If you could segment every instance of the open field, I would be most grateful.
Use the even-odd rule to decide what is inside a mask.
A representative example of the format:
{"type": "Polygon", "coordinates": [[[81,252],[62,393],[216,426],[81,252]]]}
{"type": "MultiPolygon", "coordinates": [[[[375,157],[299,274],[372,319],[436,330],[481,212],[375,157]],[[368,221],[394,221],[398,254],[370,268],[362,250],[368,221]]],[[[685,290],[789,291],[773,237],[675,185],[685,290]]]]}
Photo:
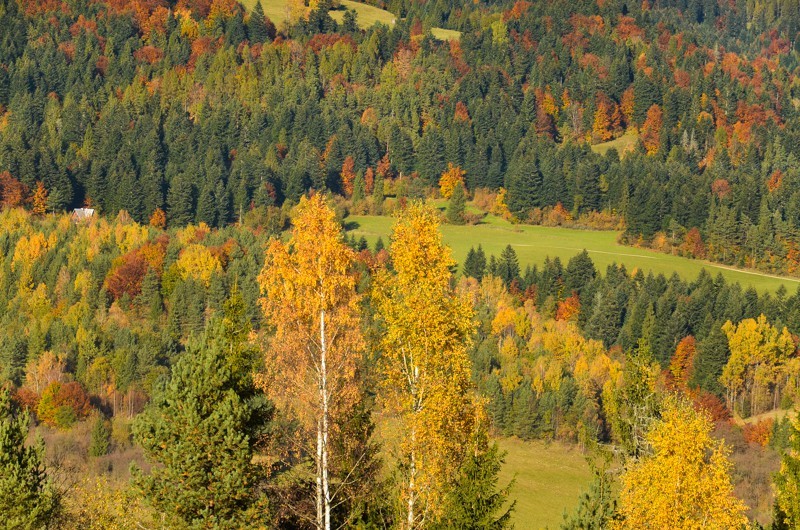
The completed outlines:
{"type": "Polygon", "coordinates": [[[745,418],[741,418],[738,413],[733,413],[733,420],[735,424],[741,427],[747,424],[755,424],[765,420],[771,419],[775,421],[781,421],[784,417],[788,416],[790,420],[797,417],[798,411],[794,409],[774,409],[774,410],[745,418]]]}
{"type": "Polygon", "coordinates": [[[577,448],[558,443],[547,443],[539,441],[525,442],[518,439],[509,438],[498,441],[499,446],[507,452],[506,461],[500,474],[500,486],[505,486],[512,479],[517,479],[509,496],[517,501],[513,518],[516,528],[533,530],[543,528],[557,529],[562,521],[565,510],[571,513],[577,503],[580,494],[587,489],[591,478],[591,472],[585,458],[577,448]]]}
{"type": "MultiPolygon", "coordinates": [[[[557,529],[566,510],[570,514],[578,502],[580,494],[588,488],[592,473],[584,456],[577,447],[557,442],[549,443],[541,441],[523,441],[517,438],[500,438],[497,442],[502,451],[506,452],[505,461],[499,475],[498,487],[505,487],[514,479],[514,484],[509,493],[509,500],[516,500],[513,516],[516,528],[528,530],[544,528],[557,529]]],[[[387,473],[393,466],[393,461],[398,451],[399,440],[396,420],[377,416],[375,438],[382,443],[384,461],[387,473]]]]}
{"type": "MultiPolygon", "coordinates": [[[[492,254],[498,256],[509,243],[516,251],[523,271],[526,266],[543,263],[546,257],[559,257],[565,265],[571,257],[586,249],[602,274],[611,263],[623,263],[630,272],[636,269],[668,276],[675,272],[685,279],[690,280],[695,279],[703,268],[713,275],[722,274],[728,281],[740,283],[745,288],[751,285],[761,292],[773,292],[783,284],[790,293],[794,293],[800,285],[800,280],[773,276],[755,271],[739,270],[705,261],[664,254],[649,250],[624,246],[617,243],[617,232],[585,230],[525,225],[513,225],[494,216],[487,216],[484,223],[472,226],[442,225],[442,231],[445,241],[453,250],[455,259],[461,264],[471,247],[481,244],[488,256],[492,254]]],[[[392,217],[352,216],[345,219],[348,231],[357,236],[364,236],[371,245],[381,236],[387,245],[393,221],[392,217]]]]}
{"type": "MultiPolygon", "coordinates": [[[[357,20],[359,25],[363,30],[375,24],[379,23],[391,26],[396,23],[396,16],[391,12],[363,3],[350,0],[341,0],[341,4],[345,8],[354,10],[358,15],[357,20]]],[[[288,0],[261,0],[263,10],[266,16],[274,23],[279,26],[287,20],[288,16],[288,0]]],[[[431,32],[434,38],[443,41],[460,40],[462,32],[441,28],[432,28],[431,32]]],[[[330,10],[331,17],[339,23],[343,21],[345,9],[330,10]]],[[[252,10],[257,0],[240,0],[247,10],[252,10]]]]}
{"type": "Polygon", "coordinates": [[[431,32],[434,38],[444,41],[460,40],[461,36],[461,32],[454,30],[445,29],[441,28],[432,28],[431,32]]]}
{"type": "MultiPolygon", "coordinates": [[[[360,27],[367,28],[377,23],[382,23],[388,25],[393,25],[396,18],[394,14],[376,7],[361,3],[348,0],[341,0],[342,6],[348,9],[352,9],[356,12],[358,16],[357,20],[360,27]]],[[[261,0],[263,10],[266,16],[274,23],[279,26],[287,20],[287,0],[261,0]]],[[[330,12],[331,17],[340,22],[343,20],[345,10],[334,10],[330,12]]],[[[249,10],[253,8],[257,0],[240,0],[243,5],[249,10]]]]}
{"type": "Polygon", "coordinates": [[[620,155],[621,155],[627,151],[633,150],[638,140],[638,134],[631,132],[626,132],[625,134],[613,140],[591,146],[592,151],[599,154],[604,155],[612,148],[616,148],[620,155]]]}

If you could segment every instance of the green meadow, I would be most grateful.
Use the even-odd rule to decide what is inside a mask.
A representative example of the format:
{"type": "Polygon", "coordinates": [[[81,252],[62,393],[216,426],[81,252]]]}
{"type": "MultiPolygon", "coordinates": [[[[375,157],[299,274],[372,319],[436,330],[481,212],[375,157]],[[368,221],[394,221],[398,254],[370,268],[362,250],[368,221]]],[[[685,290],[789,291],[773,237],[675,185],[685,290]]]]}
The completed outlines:
{"type": "Polygon", "coordinates": [[[577,447],[559,443],[548,443],[540,441],[525,442],[515,438],[497,440],[498,444],[506,453],[505,463],[500,474],[500,486],[506,486],[513,478],[514,482],[510,492],[510,498],[516,501],[513,518],[516,528],[534,530],[544,528],[557,529],[562,521],[564,512],[571,513],[577,504],[580,494],[587,489],[591,480],[591,472],[584,456],[577,447]]]}
{"type": "MultiPolygon", "coordinates": [[[[617,241],[618,233],[614,231],[599,231],[525,225],[513,225],[494,216],[488,216],[482,224],[468,226],[442,225],[441,229],[445,242],[453,249],[454,257],[459,263],[463,262],[470,248],[481,245],[488,256],[493,254],[497,256],[509,244],[516,250],[522,270],[529,265],[541,265],[547,257],[559,257],[564,264],[573,256],[586,249],[601,274],[611,263],[624,264],[630,273],[639,268],[645,273],[663,274],[667,277],[675,273],[687,280],[695,279],[703,268],[713,275],[722,274],[728,281],[740,283],[745,288],[752,286],[760,292],[773,292],[783,285],[793,294],[800,285],[800,280],[774,276],[754,271],[735,269],[701,260],[696,260],[620,245],[617,241]]],[[[381,237],[387,245],[393,221],[392,217],[376,216],[350,216],[345,220],[347,231],[358,237],[363,235],[371,246],[381,237]]]]}
{"type": "Polygon", "coordinates": [[[599,154],[604,155],[612,148],[616,149],[620,155],[624,154],[625,152],[633,150],[639,138],[637,133],[633,132],[626,132],[625,134],[613,140],[591,146],[592,151],[599,154]]]}
{"type": "MultiPolygon", "coordinates": [[[[343,8],[354,10],[357,14],[357,20],[360,27],[364,29],[368,28],[375,24],[379,23],[391,26],[395,24],[397,17],[391,12],[363,3],[350,0],[340,0],[343,8]]],[[[278,26],[285,22],[288,18],[288,0],[261,0],[262,7],[266,16],[278,26]]],[[[459,40],[462,34],[458,31],[440,28],[432,28],[431,32],[434,38],[441,40],[459,40]]],[[[338,22],[343,22],[345,9],[330,10],[331,17],[338,22]]],[[[240,0],[247,10],[252,10],[257,0],[240,0]]]]}
{"type": "MultiPolygon", "coordinates": [[[[341,4],[345,8],[354,10],[359,15],[357,19],[360,27],[367,28],[377,23],[382,23],[388,25],[394,25],[396,17],[391,13],[373,6],[349,0],[341,0],[341,4]]],[[[274,23],[279,26],[287,20],[288,16],[288,0],[261,0],[262,7],[266,16],[274,23]]],[[[344,9],[330,11],[331,17],[340,22],[344,19],[344,9]]],[[[257,0],[239,0],[249,11],[254,7],[257,0]]]]}

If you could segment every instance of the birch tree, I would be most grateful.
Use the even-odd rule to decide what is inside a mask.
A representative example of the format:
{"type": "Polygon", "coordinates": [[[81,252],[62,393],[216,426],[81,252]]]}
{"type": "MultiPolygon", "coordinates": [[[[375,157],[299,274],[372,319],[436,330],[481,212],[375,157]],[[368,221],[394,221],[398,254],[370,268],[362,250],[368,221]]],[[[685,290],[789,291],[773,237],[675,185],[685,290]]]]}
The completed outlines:
{"type": "Polygon", "coordinates": [[[387,408],[399,416],[401,428],[400,469],[402,479],[401,498],[403,509],[402,526],[408,530],[430,526],[440,514],[447,492],[455,483],[475,426],[477,405],[473,400],[470,384],[470,364],[467,353],[474,327],[472,306],[467,299],[456,294],[451,285],[451,268],[454,264],[449,248],[443,246],[435,212],[416,203],[407,208],[394,226],[390,250],[394,271],[380,271],[375,280],[374,298],[379,317],[384,327],[382,341],[384,356],[383,400],[387,408]]]}
{"type": "Polygon", "coordinates": [[[320,194],[302,198],[296,212],[292,236],[288,244],[276,239],[271,242],[266,253],[266,263],[259,277],[263,297],[261,303],[267,319],[276,327],[271,346],[272,356],[266,359],[268,372],[267,387],[275,400],[289,410],[298,413],[305,428],[315,435],[314,461],[316,473],[316,529],[331,529],[331,511],[335,505],[337,493],[331,484],[331,439],[337,420],[357,399],[356,368],[364,347],[359,325],[359,297],[355,290],[357,278],[354,267],[354,252],[344,244],[340,226],[333,210],[320,194]]]}

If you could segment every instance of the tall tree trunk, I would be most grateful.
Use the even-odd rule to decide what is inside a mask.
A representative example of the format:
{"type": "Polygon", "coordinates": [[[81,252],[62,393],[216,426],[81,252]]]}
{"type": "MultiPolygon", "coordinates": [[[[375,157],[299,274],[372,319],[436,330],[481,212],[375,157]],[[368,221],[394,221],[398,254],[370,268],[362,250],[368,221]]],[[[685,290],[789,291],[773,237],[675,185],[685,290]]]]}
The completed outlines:
{"type": "Polygon", "coordinates": [[[415,492],[416,485],[415,481],[416,471],[416,451],[415,447],[416,439],[416,433],[415,429],[412,429],[411,437],[412,439],[412,449],[410,455],[410,461],[407,508],[407,520],[408,530],[414,530],[415,511],[416,491],[415,492]]]}
{"type": "Polygon", "coordinates": [[[327,384],[327,348],[325,332],[325,312],[323,309],[320,314],[320,333],[321,355],[321,363],[320,367],[322,408],[321,450],[322,491],[324,499],[324,530],[330,530],[331,526],[331,502],[328,471],[328,451],[329,417],[329,398],[327,384]]]}
{"type": "Polygon", "coordinates": [[[317,517],[316,526],[318,530],[323,530],[323,499],[322,476],[321,470],[322,464],[322,457],[321,459],[323,442],[322,431],[322,423],[320,418],[317,422],[317,443],[316,466],[316,505],[317,517]]]}

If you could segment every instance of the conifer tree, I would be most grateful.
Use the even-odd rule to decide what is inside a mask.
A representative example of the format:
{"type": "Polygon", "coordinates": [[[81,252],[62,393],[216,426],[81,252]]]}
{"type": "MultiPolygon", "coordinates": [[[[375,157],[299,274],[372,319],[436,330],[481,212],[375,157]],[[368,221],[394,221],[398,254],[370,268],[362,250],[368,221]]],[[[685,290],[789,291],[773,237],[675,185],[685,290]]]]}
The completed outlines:
{"type": "Polygon", "coordinates": [[[134,423],[134,435],[148,459],[157,464],[148,475],[135,469],[134,480],[136,488],[148,503],[165,516],[170,525],[194,528],[258,528],[264,524],[265,505],[257,490],[259,472],[252,460],[254,447],[269,418],[269,407],[256,391],[247,366],[238,365],[231,360],[248,348],[223,320],[215,320],[201,336],[191,339],[186,350],[174,365],[170,379],[134,423]]]}
{"type": "Polygon", "coordinates": [[[98,457],[108,454],[110,446],[111,429],[109,423],[102,415],[98,415],[95,420],[91,433],[91,440],[89,448],[89,456],[98,457]]]}
{"type": "Polygon", "coordinates": [[[41,440],[31,446],[26,445],[30,420],[29,414],[21,409],[12,399],[8,389],[0,389],[0,515],[0,528],[9,530],[46,528],[59,509],[59,497],[43,465],[44,445],[41,440]]]}
{"type": "Polygon", "coordinates": [[[464,460],[454,485],[447,498],[446,514],[430,527],[437,530],[453,529],[500,530],[513,527],[511,517],[516,501],[506,506],[510,488],[513,486],[513,481],[498,490],[498,475],[504,462],[504,455],[494,441],[490,443],[486,432],[477,432],[474,437],[469,451],[464,460]]]}
{"type": "Polygon", "coordinates": [[[464,263],[463,271],[465,276],[474,278],[481,281],[486,271],[487,264],[486,261],[486,257],[481,245],[479,244],[478,248],[476,251],[473,246],[468,253],[464,263]]]}
{"type": "Polygon", "coordinates": [[[510,286],[515,280],[519,280],[520,269],[517,255],[510,243],[501,253],[500,257],[497,261],[496,271],[495,275],[502,279],[506,286],[510,286]]]}
{"type": "Polygon", "coordinates": [[[450,199],[446,212],[447,221],[451,224],[460,225],[465,223],[464,213],[465,215],[466,198],[463,185],[459,184],[455,188],[450,199]]]}

